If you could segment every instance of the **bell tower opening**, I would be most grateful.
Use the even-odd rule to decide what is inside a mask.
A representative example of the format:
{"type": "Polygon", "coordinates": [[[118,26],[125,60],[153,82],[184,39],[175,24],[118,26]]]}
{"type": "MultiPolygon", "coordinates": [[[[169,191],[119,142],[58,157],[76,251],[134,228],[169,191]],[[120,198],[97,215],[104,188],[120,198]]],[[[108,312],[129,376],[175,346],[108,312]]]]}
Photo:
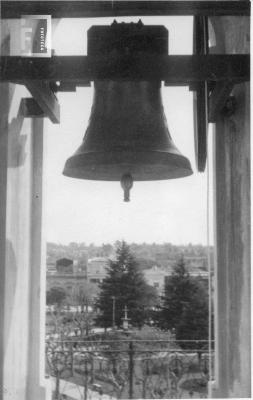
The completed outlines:
{"type": "Polygon", "coordinates": [[[250,1],[173,1],[25,1],[1,2],[0,117],[0,398],[17,400],[153,398],[249,398],[251,394],[250,331],[250,57],[250,1]],[[87,32],[91,32],[91,42],[87,40],[87,32]]]}
{"type": "MultiPolygon", "coordinates": [[[[47,255],[50,265],[56,263],[58,257],[72,260],[68,272],[58,268],[47,272],[48,291],[46,352],[47,356],[47,372],[51,377],[53,393],[69,395],[71,385],[85,396],[93,395],[97,392],[117,398],[121,396],[150,396],[159,390],[163,398],[194,392],[194,397],[202,397],[202,390],[208,396],[208,381],[213,371],[213,345],[210,341],[209,317],[210,305],[209,301],[213,242],[206,239],[212,237],[211,216],[207,224],[208,206],[207,198],[212,190],[208,185],[207,172],[198,173],[195,162],[193,115],[193,96],[188,87],[167,86],[166,82],[153,80],[142,81],[136,80],[99,80],[86,87],[78,87],[75,93],[58,92],[62,113],[60,126],[46,126],[46,157],[45,168],[47,192],[47,255]],[[146,387],[147,370],[155,378],[156,361],[161,364],[159,368],[179,368],[178,373],[185,383],[182,387],[178,384],[173,388],[174,383],[170,372],[166,376],[171,386],[161,389],[153,382],[150,388],[146,387]],[[192,295],[169,299],[173,279],[188,287],[192,295]],[[133,361],[134,366],[126,376],[121,395],[110,380],[109,371],[117,382],[123,377],[122,372],[133,361]],[[146,351],[158,352],[163,349],[167,355],[155,360],[147,356],[145,370],[138,363],[146,351]],[[169,322],[171,316],[168,304],[174,303],[178,308],[180,319],[174,319],[173,326],[169,322]],[[205,316],[195,327],[189,321],[196,309],[205,316]],[[200,380],[192,379],[189,363],[193,365],[200,380]],[[111,279],[117,268],[120,280],[110,286],[111,279]],[[112,341],[118,346],[119,358],[114,359],[112,341]],[[203,301],[194,303],[193,290],[198,292],[203,301]],[[140,385],[130,383],[137,372],[140,385]],[[127,280],[130,270],[135,279],[130,284],[127,280]],[[87,341],[91,341],[93,346],[88,356],[87,341]],[[64,288],[64,296],[56,291],[60,285],[64,288]],[[130,356],[124,357],[126,342],[130,356]],[[110,289],[104,299],[107,281],[110,289]],[[103,353],[101,343],[107,347],[107,353],[103,353]],[[161,311],[168,306],[168,314],[161,311]],[[123,203],[120,183],[124,192],[123,203]],[[83,141],[80,147],[80,138],[84,135],[83,141]],[[68,356],[73,361],[68,365],[68,356]]],[[[154,52],[170,54],[192,54],[193,17],[177,18],[139,18],[135,17],[92,21],[61,21],[55,33],[55,50],[57,54],[75,54],[74,46],[61,43],[62,33],[73,24],[77,41],[85,43],[84,26],[89,34],[84,53],[109,52],[112,57],[120,56],[126,59],[133,48],[138,47],[138,52],[154,52]],[[132,25],[142,39],[141,46],[136,37],[120,41],[120,33],[110,37],[110,29],[128,31],[132,25]],[[157,35],[158,46],[149,33],[150,25],[157,35]],[[142,28],[146,27],[145,35],[141,36],[142,28]]]]}

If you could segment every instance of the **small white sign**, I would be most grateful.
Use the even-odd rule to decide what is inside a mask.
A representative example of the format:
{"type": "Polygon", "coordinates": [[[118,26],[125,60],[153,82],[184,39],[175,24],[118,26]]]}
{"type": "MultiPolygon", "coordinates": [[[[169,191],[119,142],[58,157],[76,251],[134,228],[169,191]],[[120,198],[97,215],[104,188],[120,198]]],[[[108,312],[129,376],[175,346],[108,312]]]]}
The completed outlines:
{"type": "Polygon", "coordinates": [[[20,22],[21,26],[20,45],[20,55],[26,57],[51,57],[51,19],[51,15],[22,15],[20,22]]]}

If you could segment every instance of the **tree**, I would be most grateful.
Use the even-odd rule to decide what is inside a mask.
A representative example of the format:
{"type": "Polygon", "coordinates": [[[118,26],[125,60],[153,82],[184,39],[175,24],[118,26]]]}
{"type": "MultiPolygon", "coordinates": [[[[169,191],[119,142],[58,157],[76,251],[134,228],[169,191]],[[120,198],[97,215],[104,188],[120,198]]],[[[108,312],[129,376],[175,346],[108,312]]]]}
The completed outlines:
{"type": "Polygon", "coordinates": [[[87,336],[91,332],[92,328],[94,325],[94,313],[95,312],[86,310],[87,311],[81,310],[83,311],[76,311],[72,314],[69,316],[69,320],[74,327],[74,331],[82,337],[85,335],[87,336]]]}
{"type": "Polygon", "coordinates": [[[46,294],[46,305],[53,306],[53,310],[50,306],[49,312],[51,316],[52,321],[54,325],[54,329],[55,333],[59,333],[60,332],[62,327],[63,327],[63,315],[62,317],[63,308],[65,304],[66,297],[66,293],[63,289],[59,288],[51,288],[46,294]]]}
{"type": "Polygon", "coordinates": [[[85,288],[77,286],[73,291],[71,298],[71,303],[76,305],[76,310],[71,315],[71,321],[78,331],[81,337],[85,335],[87,336],[90,332],[94,324],[94,320],[95,314],[93,308],[94,299],[97,292],[97,288],[94,284],[86,282],[85,288]]]}
{"type": "Polygon", "coordinates": [[[84,287],[80,287],[79,285],[74,286],[74,287],[71,294],[70,294],[68,299],[69,305],[74,305],[80,309],[82,311],[86,310],[87,312],[88,307],[92,305],[94,299],[97,295],[98,289],[96,285],[96,284],[89,282],[86,281],[86,283],[84,287]]]}
{"type": "Polygon", "coordinates": [[[128,316],[132,325],[140,327],[144,324],[147,310],[146,308],[150,303],[152,296],[155,298],[154,293],[146,282],[142,273],[139,268],[136,260],[132,254],[128,245],[123,241],[117,243],[116,260],[110,260],[107,269],[107,275],[103,282],[100,285],[100,293],[96,305],[100,312],[97,320],[97,324],[106,328],[112,326],[113,320],[113,301],[115,306],[115,323],[118,327],[122,326],[122,319],[124,315],[124,307],[127,306],[128,310],[128,316]]]}
{"type": "MultiPolygon", "coordinates": [[[[166,330],[175,330],[176,338],[178,340],[208,340],[208,294],[203,285],[200,284],[196,279],[191,277],[185,267],[185,263],[183,258],[180,258],[174,267],[172,275],[166,280],[164,297],[162,299],[162,305],[157,314],[156,321],[159,327],[166,330]]],[[[190,342],[184,344],[189,348],[191,347],[190,342]]]]}
{"type": "Polygon", "coordinates": [[[66,298],[66,293],[63,289],[59,288],[51,288],[46,294],[46,303],[47,305],[51,305],[58,306],[58,307],[62,305],[66,298]]]}

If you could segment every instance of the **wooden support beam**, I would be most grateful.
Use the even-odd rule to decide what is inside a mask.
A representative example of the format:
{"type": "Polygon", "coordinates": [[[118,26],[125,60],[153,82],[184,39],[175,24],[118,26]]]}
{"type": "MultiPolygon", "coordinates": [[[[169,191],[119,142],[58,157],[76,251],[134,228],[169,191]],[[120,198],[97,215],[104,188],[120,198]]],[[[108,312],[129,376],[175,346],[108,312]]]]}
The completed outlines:
{"type": "Polygon", "coordinates": [[[197,16],[194,18],[193,35],[193,54],[199,54],[197,55],[204,54],[208,54],[209,52],[208,39],[208,21],[207,17],[203,16],[197,16]]]}
{"type": "Polygon", "coordinates": [[[27,88],[39,106],[43,111],[46,116],[54,123],[60,123],[60,107],[57,98],[49,87],[49,85],[47,82],[35,81],[24,81],[23,84],[25,84],[27,88]]]}
{"type": "Polygon", "coordinates": [[[206,164],[207,152],[207,133],[208,129],[207,108],[208,93],[207,92],[207,82],[201,82],[197,84],[196,92],[194,90],[193,97],[193,101],[194,133],[195,155],[196,162],[197,168],[199,172],[204,172],[206,164]]]}
{"type": "MultiPolygon", "coordinates": [[[[194,131],[195,151],[195,155],[197,168],[199,172],[204,172],[206,164],[207,154],[207,144],[208,122],[208,84],[207,80],[203,80],[205,81],[195,83],[195,91],[193,95],[194,113],[194,131]]],[[[208,43],[208,22],[206,16],[195,16],[193,26],[193,54],[198,55],[208,55],[209,50],[208,43]]]]}
{"type": "Polygon", "coordinates": [[[209,122],[214,123],[216,122],[222,110],[225,106],[228,98],[234,86],[234,83],[230,81],[223,81],[225,82],[221,82],[217,83],[214,89],[209,97],[209,109],[208,118],[209,122]]]}
{"type": "Polygon", "coordinates": [[[38,81],[66,81],[71,82],[86,80],[92,81],[100,79],[129,80],[138,80],[142,79],[151,80],[166,80],[167,84],[176,85],[187,85],[193,82],[205,81],[215,81],[215,82],[228,80],[236,82],[248,81],[250,78],[250,55],[191,55],[151,56],[140,54],[136,56],[120,56],[122,57],[104,56],[95,57],[89,56],[58,56],[50,58],[29,58],[9,56],[4,56],[0,58],[0,81],[25,82],[38,81]]]}
{"type": "Polygon", "coordinates": [[[22,98],[20,104],[20,112],[23,117],[36,118],[42,118],[46,116],[44,112],[38,104],[34,98],[22,98]]]}
{"type": "Polygon", "coordinates": [[[20,18],[21,14],[50,15],[54,18],[86,18],[109,17],[136,16],[189,16],[193,15],[218,16],[250,16],[250,1],[182,1],[178,0],[164,1],[121,1],[117,0],[111,1],[55,1],[30,1],[14,1],[6,0],[1,2],[1,18],[20,18]]]}
{"type": "Polygon", "coordinates": [[[56,82],[50,82],[50,86],[51,90],[55,93],[60,92],[76,92],[76,84],[72,82],[62,82],[57,84],[56,82]]]}
{"type": "Polygon", "coordinates": [[[59,92],[76,92],[76,88],[79,87],[90,87],[91,85],[90,81],[79,81],[71,82],[66,81],[62,82],[50,82],[50,86],[52,90],[54,93],[59,92]]]}

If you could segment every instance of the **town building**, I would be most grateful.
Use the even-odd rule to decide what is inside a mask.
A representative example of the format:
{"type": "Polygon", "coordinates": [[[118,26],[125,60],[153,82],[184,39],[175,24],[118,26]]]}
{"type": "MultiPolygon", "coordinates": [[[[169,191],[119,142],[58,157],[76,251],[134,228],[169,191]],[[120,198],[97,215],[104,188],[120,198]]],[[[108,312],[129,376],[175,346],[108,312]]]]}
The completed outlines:
{"type": "Polygon", "coordinates": [[[104,257],[96,257],[88,259],[88,257],[82,257],[82,260],[77,261],[67,258],[63,258],[59,259],[54,262],[50,259],[47,264],[46,285],[46,290],[48,291],[53,288],[59,288],[66,293],[70,304],[76,302],[76,297],[79,293],[83,293],[87,292],[92,293],[92,296],[96,296],[99,289],[98,284],[103,281],[106,275],[106,267],[108,259],[104,257]]]}
{"type": "Polygon", "coordinates": [[[106,268],[108,264],[108,258],[104,257],[96,257],[89,259],[87,265],[87,276],[88,282],[94,283],[97,284],[101,282],[102,282],[106,275],[106,268]]]}
{"type": "Polygon", "coordinates": [[[69,303],[74,303],[76,294],[81,292],[85,292],[86,284],[86,269],[84,264],[79,265],[76,260],[66,259],[68,258],[64,258],[56,261],[54,270],[51,263],[47,265],[46,286],[46,290],[48,291],[53,288],[59,288],[65,291],[67,295],[69,303]]]}
{"type": "Polygon", "coordinates": [[[169,269],[164,268],[155,266],[147,270],[146,268],[143,272],[143,273],[147,283],[157,289],[158,294],[162,294],[162,293],[164,289],[164,285],[166,276],[170,273],[169,269]]]}
{"type": "MultiPolygon", "coordinates": [[[[144,276],[148,284],[156,288],[159,295],[163,293],[163,292],[166,279],[170,277],[173,271],[173,267],[176,263],[176,260],[171,260],[171,264],[166,267],[162,267],[154,266],[152,268],[143,270],[144,276]]],[[[195,264],[195,258],[191,257],[190,262],[186,258],[185,262],[188,273],[189,272],[190,276],[196,278],[200,280],[208,280],[209,273],[206,268],[202,269],[202,266],[207,264],[207,258],[201,258],[201,260],[197,260],[197,264],[195,264]]]]}

